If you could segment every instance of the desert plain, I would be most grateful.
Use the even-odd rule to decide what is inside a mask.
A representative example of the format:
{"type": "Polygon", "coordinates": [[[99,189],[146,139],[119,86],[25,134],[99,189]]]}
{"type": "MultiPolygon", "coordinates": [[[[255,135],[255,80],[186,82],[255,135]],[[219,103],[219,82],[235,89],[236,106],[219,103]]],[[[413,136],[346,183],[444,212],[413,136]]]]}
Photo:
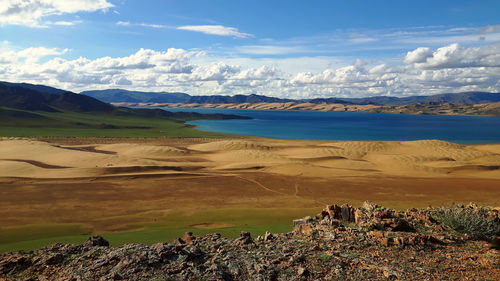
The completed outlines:
{"type": "Polygon", "coordinates": [[[242,229],[257,235],[266,231],[285,232],[292,230],[291,220],[315,213],[331,203],[358,205],[367,200],[393,208],[400,209],[474,202],[483,205],[500,206],[500,144],[476,145],[462,145],[436,140],[402,141],[305,141],[268,139],[251,137],[217,139],[203,138],[0,138],[0,252],[32,249],[58,242],[82,243],[90,234],[101,234],[116,245],[133,242],[150,243],[177,238],[187,230],[199,234],[218,232],[230,237],[237,236],[242,229]]]}

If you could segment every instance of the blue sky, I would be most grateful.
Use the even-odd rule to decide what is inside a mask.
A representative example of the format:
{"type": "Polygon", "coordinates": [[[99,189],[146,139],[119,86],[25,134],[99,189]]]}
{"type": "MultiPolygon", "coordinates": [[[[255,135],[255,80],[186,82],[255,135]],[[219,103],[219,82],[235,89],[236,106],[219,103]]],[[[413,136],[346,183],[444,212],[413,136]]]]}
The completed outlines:
{"type": "Polygon", "coordinates": [[[90,89],[120,88],[159,91],[183,91],[193,94],[262,94],[289,97],[397,95],[401,96],[473,90],[500,91],[500,46],[500,1],[494,1],[260,1],[187,1],[65,0],[1,0],[0,5],[0,80],[46,84],[75,91],[90,89]]]}

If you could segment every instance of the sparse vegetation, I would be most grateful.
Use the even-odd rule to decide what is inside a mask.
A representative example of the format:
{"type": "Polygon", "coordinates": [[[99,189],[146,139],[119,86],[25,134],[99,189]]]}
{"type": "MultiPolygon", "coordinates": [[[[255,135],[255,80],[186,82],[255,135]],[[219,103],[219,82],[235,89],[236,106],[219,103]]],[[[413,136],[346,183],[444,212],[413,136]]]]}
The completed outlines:
{"type": "Polygon", "coordinates": [[[500,222],[498,218],[489,217],[487,208],[474,208],[464,207],[454,204],[450,207],[443,207],[436,210],[434,216],[443,224],[456,232],[469,235],[472,238],[478,240],[484,240],[488,241],[492,239],[492,237],[500,233],[500,222]]]}

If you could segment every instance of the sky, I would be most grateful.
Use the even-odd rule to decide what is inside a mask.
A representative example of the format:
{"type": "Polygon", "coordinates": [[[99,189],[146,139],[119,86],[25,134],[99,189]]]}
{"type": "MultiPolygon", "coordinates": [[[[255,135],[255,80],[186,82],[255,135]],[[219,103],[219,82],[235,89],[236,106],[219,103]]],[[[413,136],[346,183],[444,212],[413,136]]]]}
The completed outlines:
{"type": "Polygon", "coordinates": [[[427,95],[443,93],[471,91],[500,92],[500,0],[465,1],[389,0],[343,1],[255,0],[249,1],[231,0],[142,0],[0,0],[0,81],[42,84],[77,92],[88,90],[119,88],[130,90],[184,92],[194,95],[217,95],[254,94],[291,98],[391,96],[427,95]]]}

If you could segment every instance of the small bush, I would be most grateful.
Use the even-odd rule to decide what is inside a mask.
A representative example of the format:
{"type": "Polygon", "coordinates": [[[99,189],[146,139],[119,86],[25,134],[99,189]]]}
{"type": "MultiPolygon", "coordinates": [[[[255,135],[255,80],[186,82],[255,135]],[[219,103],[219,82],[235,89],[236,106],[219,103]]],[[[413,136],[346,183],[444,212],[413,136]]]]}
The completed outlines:
{"type": "Polygon", "coordinates": [[[490,241],[495,236],[500,234],[500,222],[498,218],[490,218],[488,214],[488,209],[483,207],[479,208],[462,207],[453,204],[451,207],[444,207],[437,209],[434,215],[440,223],[460,233],[467,234],[473,239],[490,241]]]}
{"type": "Polygon", "coordinates": [[[332,258],[333,257],[327,254],[321,254],[319,257],[321,260],[327,262],[331,260],[332,258]]]}

